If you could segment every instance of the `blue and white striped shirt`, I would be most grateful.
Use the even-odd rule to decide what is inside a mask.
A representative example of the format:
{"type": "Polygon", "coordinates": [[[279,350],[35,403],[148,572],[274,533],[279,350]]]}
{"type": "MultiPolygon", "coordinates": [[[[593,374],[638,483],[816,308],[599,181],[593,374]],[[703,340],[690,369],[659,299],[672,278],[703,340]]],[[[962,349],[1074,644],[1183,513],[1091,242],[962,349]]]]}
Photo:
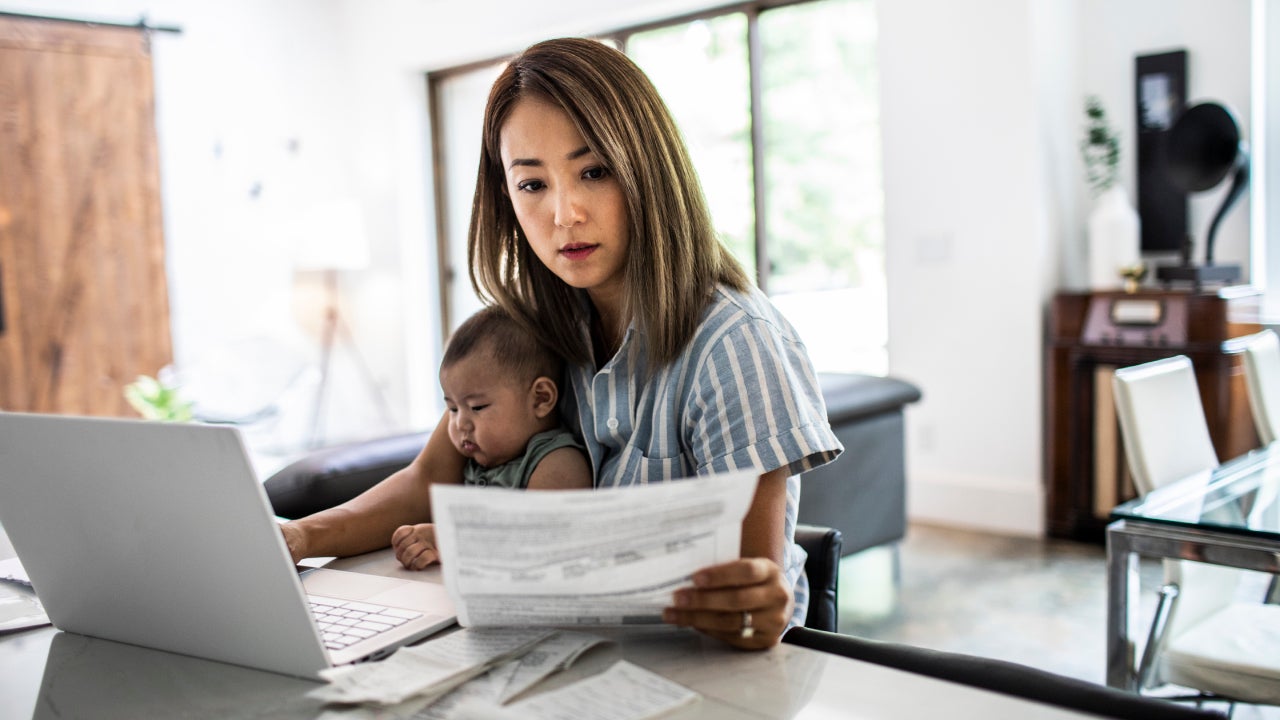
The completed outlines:
{"type": "Polygon", "coordinates": [[[597,488],[665,481],[753,467],[761,475],[785,466],[792,475],[787,480],[786,545],[783,568],[787,581],[795,588],[796,606],[792,624],[802,624],[808,611],[808,583],[803,574],[805,552],[793,542],[800,491],[799,473],[832,461],[843,449],[830,427],[815,372],[797,332],[757,288],[740,293],[720,285],[707,307],[694,336],[676,360],[662,367],[649,367],[644,336],[634,324],[628,328],[616,355],[597,372],[591,364],[572,366],[566,371],[572,392],[566,394],[563,411],[568,425],[581,434],[592,463],[597,488]]]}

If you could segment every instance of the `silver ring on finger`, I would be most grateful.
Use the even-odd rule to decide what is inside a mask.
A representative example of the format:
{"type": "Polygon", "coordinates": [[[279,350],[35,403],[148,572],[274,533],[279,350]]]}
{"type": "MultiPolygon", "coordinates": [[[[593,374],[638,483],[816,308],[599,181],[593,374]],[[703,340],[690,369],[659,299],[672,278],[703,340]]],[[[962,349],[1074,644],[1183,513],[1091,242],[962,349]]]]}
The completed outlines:
{"type": "Polygon", "coordinates": [[[750,639],[754,637],[755,632],[752,615],[749,611],[742,611],[742,624],[739,635],[742,640],[750,639]]]}

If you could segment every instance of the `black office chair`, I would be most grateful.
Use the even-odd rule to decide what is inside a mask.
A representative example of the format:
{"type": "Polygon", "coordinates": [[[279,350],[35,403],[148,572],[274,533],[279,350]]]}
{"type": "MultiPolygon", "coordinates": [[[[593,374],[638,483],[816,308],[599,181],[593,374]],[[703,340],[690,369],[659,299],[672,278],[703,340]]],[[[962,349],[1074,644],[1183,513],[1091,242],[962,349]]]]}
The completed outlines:
{"type": "Polygon", "coordinates": [[[837,529],[812,525],[801,524],[796,527],[795,540],[806,552],[805,572],[808,577],[810,592],[808,613],[804,627],[835,633],[837,629],[838,619],[838,607],[837,596],[839,573],[839,564],[842,548],[842,533],[837,529]]]}
{"type": "Polygon", "coordinates": [[[869,662],[880,665],[1051,705],[1119,720],[1220,720],[1228,715],[1135,694],[1011,662],[854,637],[801,627],[790,630],[783,638],[783,642],[869,662]]]}

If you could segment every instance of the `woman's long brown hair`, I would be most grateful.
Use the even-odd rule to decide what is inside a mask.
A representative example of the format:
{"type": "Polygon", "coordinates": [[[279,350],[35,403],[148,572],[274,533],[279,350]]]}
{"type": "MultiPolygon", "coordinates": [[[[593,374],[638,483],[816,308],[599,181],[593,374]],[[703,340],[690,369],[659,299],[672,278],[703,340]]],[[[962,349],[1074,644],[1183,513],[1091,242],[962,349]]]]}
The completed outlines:
{"type": "Polygon", "coordinates": [[[493,85],[485,110],[482,147],[468,241],[471,281],[479,296],[495,301],[573,363],[589,362],[592,352],[580,329],[588,313],[580,292],[564,283],[542,264],[527,243],[504,188],[505,178],[500,155],[501,129],[518,101],[524,98],[538,98],[562,109],[620,184],[626,198],[629,233],[625,273],[626,299],[621,317],[634,321],[646,338],[648,362],[662,366],[677,357],[692,336],[715,286],[720,283],[742,291],[751,284],[746,273],[716,236],[701,187],[682,138],[668,110],[647,76],[624,54],[597,41],[567,37],[535,44],[511,61],[493,85]]]}

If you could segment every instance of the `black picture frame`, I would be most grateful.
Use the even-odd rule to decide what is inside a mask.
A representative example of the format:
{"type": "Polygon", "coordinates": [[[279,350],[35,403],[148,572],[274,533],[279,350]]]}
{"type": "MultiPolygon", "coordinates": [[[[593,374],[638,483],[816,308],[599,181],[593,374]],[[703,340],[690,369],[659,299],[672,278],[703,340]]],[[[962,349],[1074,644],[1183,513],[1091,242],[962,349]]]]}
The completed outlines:
{"type": "Polygon", "coordinates": [[[1187,193],[1174,186],[1165,167],[1164,148],[1169,130],[1186,107],[1187,94],[1187,50],[1176,50],[1155,54],[1143,55],[1135,57],[1135,126],[1137,176],[1136,203],[1141,225],[1140,251],[1155,253],[1184,251],[1188,238],[1188,208],[1187,193]]]}

